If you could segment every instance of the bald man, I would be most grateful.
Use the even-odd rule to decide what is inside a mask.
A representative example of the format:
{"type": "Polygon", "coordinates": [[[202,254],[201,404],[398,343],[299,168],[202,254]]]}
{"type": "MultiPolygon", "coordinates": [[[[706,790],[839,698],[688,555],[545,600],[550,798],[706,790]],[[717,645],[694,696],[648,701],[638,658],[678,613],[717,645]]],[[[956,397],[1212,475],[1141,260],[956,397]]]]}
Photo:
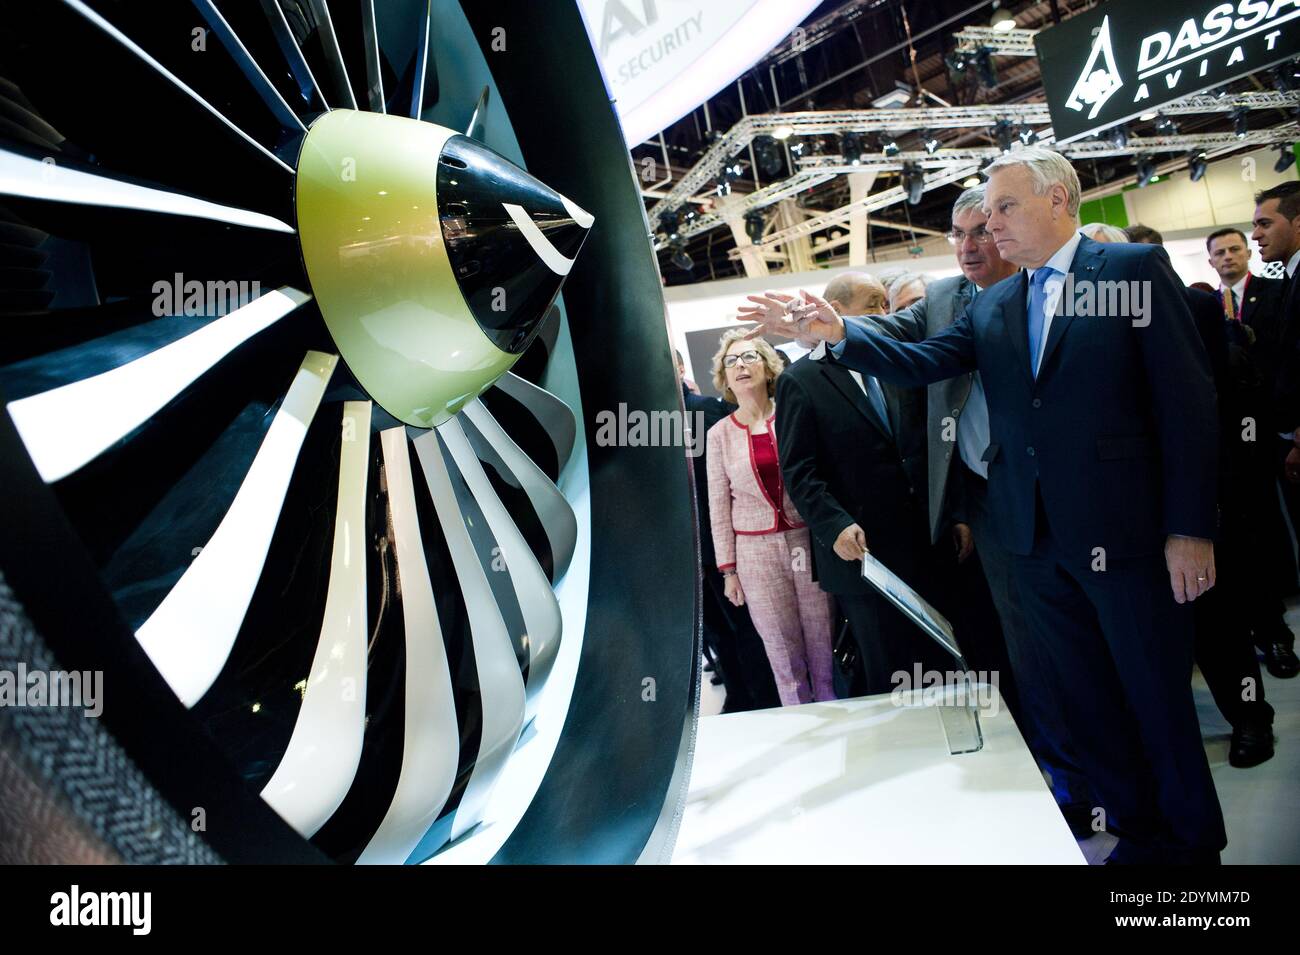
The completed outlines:
{"type": "Polygon", "coordinates": [[[888,313],[888,293],[884,283],[867,272],[847,272],[833,278],[826,288],[824,295],[827,301],[838,303],[849,310],[841,314],[860,315],[884,315],[888,313]]]}

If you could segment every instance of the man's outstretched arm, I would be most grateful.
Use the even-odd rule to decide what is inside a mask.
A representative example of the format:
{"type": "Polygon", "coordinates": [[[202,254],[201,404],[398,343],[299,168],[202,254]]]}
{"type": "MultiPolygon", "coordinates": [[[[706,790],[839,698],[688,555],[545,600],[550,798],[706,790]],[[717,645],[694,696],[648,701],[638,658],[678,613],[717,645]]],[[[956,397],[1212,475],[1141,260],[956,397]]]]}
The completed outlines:
{"type": "Polygon", "coordinates": [[[882,333],[865,319],[842,317],[824,300],[803,290],[801,300],[779,292],[747,297],[755,305],[741,307],[738,312],[741,319],[757,321],[759,326],[750,333],[751,337],[767,334],[783,337],[825,341],[833,347],[834,355],[848,367],[900,386],[916,387],[976,370],[973,333],[968,315],[964,314],[943,332],[919,342],[898,342],[882,333]]]}

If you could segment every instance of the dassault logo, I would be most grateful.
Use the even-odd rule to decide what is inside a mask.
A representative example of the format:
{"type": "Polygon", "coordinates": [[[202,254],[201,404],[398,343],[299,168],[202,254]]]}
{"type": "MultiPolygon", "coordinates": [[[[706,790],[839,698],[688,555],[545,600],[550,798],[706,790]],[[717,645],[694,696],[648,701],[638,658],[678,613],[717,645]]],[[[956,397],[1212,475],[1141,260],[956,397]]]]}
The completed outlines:
{"type": "Polygon", "coordinates": [[[1087,106],[1092,107],[1088,115],[1089,120],[1095,119],[1101,109],[1110,98],[1124,84],[1116,66],[1109,27],[1109,16],[1105,16],[1093,44],[1089,58],[1065,105],[1072,110],[1081,111],[1087,106]]]}

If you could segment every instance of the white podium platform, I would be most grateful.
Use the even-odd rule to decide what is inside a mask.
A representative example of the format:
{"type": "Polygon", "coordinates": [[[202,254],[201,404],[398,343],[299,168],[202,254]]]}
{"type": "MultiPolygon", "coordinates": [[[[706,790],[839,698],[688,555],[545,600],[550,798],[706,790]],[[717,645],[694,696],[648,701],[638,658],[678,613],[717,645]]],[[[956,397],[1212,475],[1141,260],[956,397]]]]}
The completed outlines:
{"type": "Polygon", "coordinates": [[[686,807],[672,859],[674,864],[1087,864],[1009,714],[999,705],[997,715],[981,712],[984,746],[980,752],[950,756],[938,713],[931,707],[894,705],[887,694],[880,696],[701,718],[686,807]]]}

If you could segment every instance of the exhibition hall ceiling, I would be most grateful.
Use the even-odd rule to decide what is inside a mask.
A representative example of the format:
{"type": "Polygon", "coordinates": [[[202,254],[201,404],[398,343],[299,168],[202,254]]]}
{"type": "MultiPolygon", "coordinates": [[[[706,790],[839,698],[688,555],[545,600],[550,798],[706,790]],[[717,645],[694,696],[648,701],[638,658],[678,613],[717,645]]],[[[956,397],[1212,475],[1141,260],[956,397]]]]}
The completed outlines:
{"type": "MultiPolygon", "coordinates": [[[[766,236],[816,235],[810,268],[846,264],[847,225],[832,214],[850,203],[849,169],[855,158],[899,157],[878,170],[868,189],[873,196],[894,188],[896,197],[873,208],[868,242],[875,252],[907,250],[921,237],[945,233],[953,198],[990,158],[989,153],[1033,141],[1054,141],[1033,34],[1076,17],[1099,18],[1103,12],[1090,0],[984,2],[892,0],[827,0],[736,80],[681,119],[631,147],[666,283],[673,286],[745,274],[732,230],[715,213],[737,202],[750,217],[734,224],[737,232],[763,237],[770,270],[788,270],[782,246],[766,236]],[[909,188],[942,157],[969,161],[942,184],[927,185],[915,204],[904,201],[909,188]],[[671,245],[665,239],[676,231],[683,237],[671,245]]],[[[1122,64],[1129,86],[1106,108],[1128,122],[1074,142],[1073,158],[1085,192],[1123,189],[1138,179],[1250,148],[1274,146],[1285,163],[1300,111],[1300,75],[1267,50],[1266,30],[1246,56],[1267,65],[1241,76],[1241,64],[1214,66],[1229,81],[1181,103],[1115,112],[1138,83],[1134,64],[1122,64]]],[[[1168,32],[1167,52],[1182,27],[1183,9],[1111,3],[1137,13],[1117,21],[1136,53],[1135,31],[1168,32]]],[[[1154,77],[1196,89],[1192,75],[1165,76],[1154,77]]],[[[1143,56],[1159,53],[1157,37],[1143,56]]],[[[1071,62],[1061,69],[1078,73],[1082,65],[1071,62]]]]}

